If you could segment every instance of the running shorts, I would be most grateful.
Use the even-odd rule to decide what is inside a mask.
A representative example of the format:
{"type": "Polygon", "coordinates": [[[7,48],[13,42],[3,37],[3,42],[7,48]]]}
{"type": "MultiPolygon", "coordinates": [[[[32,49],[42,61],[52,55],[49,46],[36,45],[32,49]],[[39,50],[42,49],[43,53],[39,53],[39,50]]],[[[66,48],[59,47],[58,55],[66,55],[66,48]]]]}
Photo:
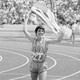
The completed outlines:
{"type": "Polygon", "coordinates": [[[30,71],[34,73],[38,73],[39,74],[44,71],[47,70],[47,62],[46,61],[42,62],[40,62],[32,60],[30,64],[30,71]]]}

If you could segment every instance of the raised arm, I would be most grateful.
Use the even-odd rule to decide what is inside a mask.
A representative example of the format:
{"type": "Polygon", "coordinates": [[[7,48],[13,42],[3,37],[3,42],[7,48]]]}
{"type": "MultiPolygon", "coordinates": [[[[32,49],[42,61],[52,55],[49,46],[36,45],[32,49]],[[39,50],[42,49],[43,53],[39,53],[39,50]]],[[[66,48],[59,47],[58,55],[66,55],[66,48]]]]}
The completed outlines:
{"type": "Polygon", "coordinates": [[[33,39],[32,35],[28,32],[27,27],[28,25],[27,24],[29,16],[29,15],[31,12],[31,10],[28,14],[28,16],[25,20],[23,30],[27,38],[31,41],[33,41],[33,39]]]}
{"type": "Polygon", "coordinates": [[[53,44],[61,42],[62,38],[63,40],[64,33],[62,32],[61,31],[60,35],[57,40],[51,39],[47,39],[46,43],[47,41],[47,44],[53,44]]]}

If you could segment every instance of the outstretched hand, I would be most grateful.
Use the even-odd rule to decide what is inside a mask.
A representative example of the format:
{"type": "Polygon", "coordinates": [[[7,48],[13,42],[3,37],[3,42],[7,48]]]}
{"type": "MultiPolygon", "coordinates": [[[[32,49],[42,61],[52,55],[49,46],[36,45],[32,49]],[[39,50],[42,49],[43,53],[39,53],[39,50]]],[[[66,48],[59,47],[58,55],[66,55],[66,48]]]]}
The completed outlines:
{"type": "Polygon", "coordinates": [[[61,26],[61,32],[63,32],[66,37],[69,38],[70,38],[71,34],[72,34],[72,30],[66,26],[64,25],[65,26],[61,26]]]}

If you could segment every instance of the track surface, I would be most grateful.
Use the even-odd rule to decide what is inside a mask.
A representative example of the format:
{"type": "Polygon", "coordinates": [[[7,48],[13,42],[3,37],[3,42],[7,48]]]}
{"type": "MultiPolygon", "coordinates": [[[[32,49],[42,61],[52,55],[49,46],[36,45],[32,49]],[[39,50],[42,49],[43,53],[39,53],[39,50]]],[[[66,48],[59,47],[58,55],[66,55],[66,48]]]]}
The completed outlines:
{"type": "MultiPolygon", "coordinates": [[[[27,39],[24,34],[21,30],[22,30],[22,25],[21,28],[19,24],[19,26],[4,25],[6,26],[3,26],[0,30],[0,80],[31,80],[30,77],[29,67],[30,63],[31,49],[31,44],[27,39]]],[[[62,40],[62,42],[58,44],[53,45],[49,45],[48,57],[47,61],[48,65],[48,71],[47,80],[80,80],[80,36],[78,35],[76,35],[76,44],[73,44],[75,45],[69,43],[66,39],[62,40]]],[[[47,35],[53,37],[54,39],[58,36],[56,36],[50,33],[47,33],[47,35]]],[[[28,28],[32,29],[31,27],[28,28]]]]}
{"type": "MultiPolygon", "coordinates": [[[[30,74],[29,70],[30,58],[31,53],[30,51],[31,47],[31,43],[26,39],[28,38],[22,38],[6,37],[1,37],[0,40],[0,80],[30,80],[30,74]]],[[[48,57],[47,61],[48,65],[48,71],[47,80],[80,80],[80,42],[78,41],[77,40],[75,45],[71,44],[70,45],[68,41],[63,40],[60,44],[53,45],[49,45],[48,57]]]]}

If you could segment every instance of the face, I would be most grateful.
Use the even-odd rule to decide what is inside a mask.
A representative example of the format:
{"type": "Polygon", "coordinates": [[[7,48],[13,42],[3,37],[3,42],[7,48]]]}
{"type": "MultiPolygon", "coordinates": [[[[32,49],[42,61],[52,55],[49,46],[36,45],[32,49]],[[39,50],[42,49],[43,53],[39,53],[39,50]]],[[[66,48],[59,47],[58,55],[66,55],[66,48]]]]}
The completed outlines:
{"type": "Polygon", "coordinates": [[[44,30],[42,29],[38,29],[37,33],[37,37],[42,37],[44,33],[44,30]]]}

